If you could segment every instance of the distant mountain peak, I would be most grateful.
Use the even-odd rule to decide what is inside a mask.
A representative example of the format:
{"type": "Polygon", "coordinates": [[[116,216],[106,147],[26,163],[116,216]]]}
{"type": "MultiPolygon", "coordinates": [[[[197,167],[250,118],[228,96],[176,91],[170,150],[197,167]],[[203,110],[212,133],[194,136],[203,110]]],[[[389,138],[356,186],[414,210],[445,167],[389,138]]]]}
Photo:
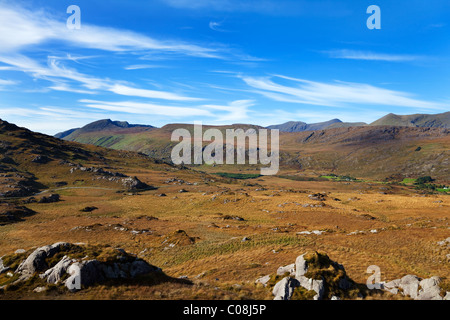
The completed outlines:
{"type": "Polygon", "coordinates": [[[444,112],[446,113],[434,114],[423,114],[401,115],[390,113],[383,117],[377,120],[370,124],[372,126],[397,126],[420,127],[427,127],[446,128],[450,128],[450,112],[444,112]]]}
{"type": "Polygon", "coordinates": [[[86,125],[81,128],[75,128],[56,134],[55,137],[58,138],[63,139],[73,134],[76,135],[85,132],[97,132],[111,130],[118,130],[132,128],[155,128],[154,126],[148,125],[135,124],[131,124],[126,121],[113,121],[110,119],[102,119],[90,123],[86,125]]]}
{"type": "Polygon", "coordinates": [[[112,128],[117,127],[122,128],[143,127],[152,127],[154,126],[146,125],[134,124],[130,124],[126,121],[113,121],[110,119],[103,119],[88,124],[81,128],[81,129],[88,130],[103,130],[107,128],[112,128]]]}
{"type": "Polygon", "coordinates": [[[322,130],[332,125],[337,124],[344,123],[339,119],[336,118],[331,120],[323,122],[309,124],[301,121],[291,121],[278,125],[272,125],[267,127],[267,128],[272,129],[278,129],[283,132],[298,132],[307,131],[322,130]]]}

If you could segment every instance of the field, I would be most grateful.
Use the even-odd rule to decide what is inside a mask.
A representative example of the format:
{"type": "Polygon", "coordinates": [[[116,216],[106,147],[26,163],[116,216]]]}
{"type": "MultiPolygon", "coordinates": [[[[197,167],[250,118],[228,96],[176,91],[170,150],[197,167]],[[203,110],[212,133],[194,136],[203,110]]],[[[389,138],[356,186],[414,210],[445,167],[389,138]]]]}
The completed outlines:
{"type": "Polygon", "coordinates": [[[142,181],[158,188],[154,190],[130,193],[92,188],[66,188],[58,191],[62,201],[49,204],[34,203],[27,206],[38,213],[19,223],[0,227],[0,255],[10,254],[19,249],[27,249],[60,241],[76,243],[99,244],[122,248],[161,268],[168,278],[100,284],[75,293],[56,295],[52,291],[44,293],[5,292],[3,297],[77,299],[101,298],[112,299],[272,299],[271,291],[255,284],[256,279],[267,274],[273,274],[278,267],[292,263],[298,255],[311,250],[324,251],[334,260],[344,265],[349,276],[358,283],[365,284],[368,277],[366,270],[369,265],[378,265],[382,271],[382,281],[390,281],[411,273],[423,277],[439,276],[444,279],[444,286],[449,286],[448,248],[436,244],[449,236],[449,211],[448,196],[440,194],[423,194],[404,186],[358,182],[330,181],[298,181],[274,177],[261,177],[243,180],[238,179],[205,182],[198,174],[189,170],[172,171],[138,170],[126,174],[137,176],[142,181]],[[313,200],[308,196],[320,192],[324,197],[321,201],[313,200]],[[80,210],[89,206],[98,208],[89,213],[80,210]],[[322,231],[320,235],[305,231],[322,231]]]}

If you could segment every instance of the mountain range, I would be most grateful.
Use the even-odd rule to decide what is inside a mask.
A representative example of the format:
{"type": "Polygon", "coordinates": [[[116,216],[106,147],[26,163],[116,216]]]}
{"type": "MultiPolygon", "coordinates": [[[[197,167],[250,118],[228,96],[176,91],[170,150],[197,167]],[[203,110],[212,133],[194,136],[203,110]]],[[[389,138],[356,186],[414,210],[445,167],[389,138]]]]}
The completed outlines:
{"type": "Polygon", "coordinates": [[[391,113],[369,124],[362,122],[343,122],[338,119],[333,119],[325,122],[313,123],[309,124],[299,121],[290,121],[283,124],[267,126],[270,129],[278,129],[283,132],[296,132],[320,130],[344,127],[369,126],[395,126],[418,127],[445,128],[450,128],[450,112],[438,114],[424,114],[402,115],[398,115],[391,113]]]}
{"type": "MultiPolygon", "coordinates": [[[[266,126],[269,129],[277,129],[283,132],[297,132],[321,130],[339,128],[373,126],[423,127],[436,128],[450,128],[450,112],[438,114],[426,114],[398,115],[391,113],[369,124],[362,122],[344,122],[338,119],[333,119],[328,121],[315,123],[307,123],[300,121],[290,121],[282,124],[266,126]]],[[[103,119],[88,124],[81,128],[73,128],[57,134],[54,137],[72,141],[84,140],[85,136],[90,134],[100,132],[121,133],[140,133],[157,128],[151,125],[131,124],[125,121],[113,121],[109,119],[103,119]]],[[[246,126],[259,127],[250,125],[242,125],[239,127],[246,126]]]]}
{"type": "MultiPolygon", "coordinates": [[[[289,123],[280,130],[280,166],[286,168],[319,172],[328,172],[378,178],[385,178],[391,175],[399,175],[407,177],[428,175],[446,180],[450,177],[450,126],[448,118],[449,113],[435,115],[418,115],[404,116],[388,115],[370,124],[361,125],[341,122],[337,119],[315,124],[289,123]],[[396,119],[403,125],[392,125],[396,119]]],[[[115,149],[139,152],[154,158],[169,162],[171,161],[171,151],[178,142],[171,141],[172,132],[176,129],[183,128],[193,132],[193,124],[169,124],[159,128],[142,125],[134,125],[123,122],[107,120],[100,120],[75,130],[70,130],[57,135],[65,140],[115,149]]],[[[229,128],[256,129],[263,127],[251,125],[237,124],[226,126],[203,126],[203,129],[216,128],[222,131],[229,128]]]]}

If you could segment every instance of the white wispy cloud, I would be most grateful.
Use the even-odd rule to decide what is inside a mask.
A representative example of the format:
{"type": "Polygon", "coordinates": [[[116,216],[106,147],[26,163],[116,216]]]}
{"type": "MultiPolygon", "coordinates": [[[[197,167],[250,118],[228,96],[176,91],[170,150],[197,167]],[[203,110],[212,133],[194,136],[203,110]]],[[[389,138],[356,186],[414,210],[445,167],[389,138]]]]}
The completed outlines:
{"type": "Polygon", "coordinates": [[[69,92],[81,94],[95,94],[98,92],[86,90],[81,89],[77,89],[69,86],[63,83],[59,84],[54,83],[56,84],[53,85],[48,87],[48,89],[59,91],[69,92]]]}
{"type": "Polygon", "coordinates": [[[449,109],[447,105],[441,103],[417,99],[410,93],[386,89],[367,84],[336,81],[329,83],[319,82],[277,75],[275,77],[291,81],[291,85],[282,85],[275,82],[269,77],[260,77],[240,76],[241,79],[256,92],[276,101],[325,106],[334,107],[346,107],[349,105],[378,105],[440,110],[444,110],[449,109]]]}
{"type": "Polygon", "coordinates": [[[19,82],[12,80],[10,80],[0,79],[0,86],[4,86],[17,84],[19,82]]]}
{"type": "Polygon", "coordinates": [[[239,59],[239,54],[223,46],[201,45],[178,40],[162,40],[153,38],[141,33],[132,31],[83,23],[80,30],[69,30],[66,26],[64,19],[57,18],[43,10],[29,10],[21,6],[8,4],[4,1],[0,1],[0,52],[7,53],[17,53],[21,50],[32,46],[45,44],[51,41],[58,41],[74,47],[94,49],[113,52],[134,52],[148,57],[155,53],[163,53],[167,56],[174,55],[182,55],[202,58],[225,59],[239,59]]]}
{"type": "Polygon", "coordinates": [[[0,61],[13,67],[15,70],[24,72],[36,79],[41,79],[50,81],[54,84],[49,87],[51,90],[64,91],[79,93],[88,93],[93,94],[97,90],[111,92],[120,95],[157,99],[180,101],[198,101],[203,99],[184,96],[176,93],[164,91],[152,90],[137,88],[123,84],[118,80],[104,79],[84,74],[72,68],[67,67],[54,57],[49,59],[46,66],[40,64],[34,60],[22,55],[4,55],[0,54],[0,61]],[[72,81],[85,89],[74,88],[65,83],[66,80],[72,81]]]}
{"type": "Polygon", "coordinates": [[[424,58],[424,57],[413,55],[393,54],[379,53],[367,51],[360,51],[343,49],[339,50],[323,51],[327,54],[332,58],[340,59],[361,60],[380,61],[395,62],[405,62],[419,60],[424,58]]]}
{"type": "Polygon", "coordinates": [[[223,32],[227,32],[226,30],[222,28],[222,25],[224,21],[219,21],[221,22],[215,21],[210,21],[209,24],[209,28],[214,31],[223,32]]]}
{"type": "Polygon", "coordinates": [[[44,132],[48,134],[55,134],[69,128],[81,127],[90,122],[100,119],[108,118],[110,116],[105,112],[92,112],[92,110],[85,111],[75,110],[72,108],[66,108],[50,106],[43,107],[28,108],[10,107],[1,107],[1,115],[17,125],[22,126],[34,131],[40,132],[44,132]]]}
{"type": "Polygon", "coordinates": [[[250,108],[255,105],[255,101],[251,100],[236,100],[226,104],[207,104],[191,106],[177,106],[156,104],[148,102],[122,101],[103,101],[88,99],[80,99],[79,101],[85,107],[107,111],[132,114],[164,116],[170,118],[203,117],[207,117],[216,123],[226,123],[229,121],[243,121],[249,119],[250,108]]]}
{"type": "Polygon", "coordinates": [[[144,89],[139,89],[119,84],[114,84],[107,89],[114,93],[121,95],[138,97],[147,98],[168,100],[177,101],[197,101],[203,99],[183,96],[173,93],[164,91],[160,91],[144,89]]]}
{"type": "Polygon", "coordinates": [[[142,64],[138,64],[136,65],[130,65],[123,68],[126,70],[133,70],[148,69],[159,68],[163,68],[166,66],[156,65],[142,64]]]}
{"type": "Polygon", "coordinates": [[[214,116],[209,111],[201,108],[189,107],[183,107],[171,106],[149,103],[141,103],[129,101],[113,102],[84,99],[78,101],[86,106],[86,107],[123,113],[142,114],[151,115],[149,114],[168,116],[172,117],[195,116],[214,116]]]}
{"type": "Polygon", "coordinates": [[[237,100],[233,101],[226,105],[203,105],[202,107],[213,110],[225,111],[225,114],[216,114],[217,119],[214,121],[218,122],[239,121],[244,121],[249,119],[249,108],[255,105],[255,100],[237,100]]]}

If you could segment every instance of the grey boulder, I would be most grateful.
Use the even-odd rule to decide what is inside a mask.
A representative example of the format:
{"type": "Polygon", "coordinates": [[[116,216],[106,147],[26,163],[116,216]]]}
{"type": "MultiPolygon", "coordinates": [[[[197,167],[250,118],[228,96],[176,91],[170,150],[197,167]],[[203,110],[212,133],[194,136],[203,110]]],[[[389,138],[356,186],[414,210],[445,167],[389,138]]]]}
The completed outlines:
{"type": "Polygon", "coordinates": [[[290,300],[290,297],[291,298],[295,288],[299,286],[299,284],[297,280],[290,277],[285,277],[275,285],[272,292],[275,297],[274,300],[290,300]]]}

